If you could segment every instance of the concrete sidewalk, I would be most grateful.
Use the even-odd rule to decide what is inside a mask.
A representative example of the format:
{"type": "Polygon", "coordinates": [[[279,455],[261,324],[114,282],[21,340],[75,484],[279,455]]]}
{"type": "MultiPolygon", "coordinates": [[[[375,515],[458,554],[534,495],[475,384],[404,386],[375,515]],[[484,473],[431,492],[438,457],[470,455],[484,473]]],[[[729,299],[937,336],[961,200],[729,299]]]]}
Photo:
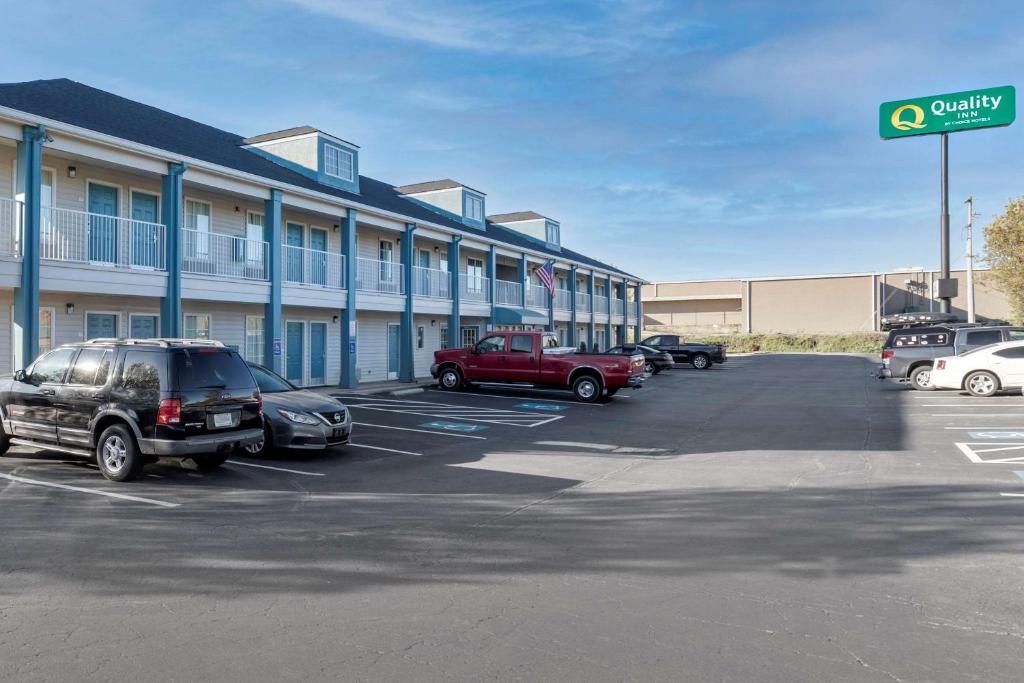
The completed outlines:
{"type": "Polygon", "coordinates": [[[390,381],[370,383],[353,389],[347,389],[337,386],[327,386],[311,388],[309,390],[328,395],[341,392],[348,394],[375,395],[381,394],[392,395],[402,395],[422,392],[425,388],[436,385],[436,380],[429,378],[422,378],[412,382],[390,381]]]}

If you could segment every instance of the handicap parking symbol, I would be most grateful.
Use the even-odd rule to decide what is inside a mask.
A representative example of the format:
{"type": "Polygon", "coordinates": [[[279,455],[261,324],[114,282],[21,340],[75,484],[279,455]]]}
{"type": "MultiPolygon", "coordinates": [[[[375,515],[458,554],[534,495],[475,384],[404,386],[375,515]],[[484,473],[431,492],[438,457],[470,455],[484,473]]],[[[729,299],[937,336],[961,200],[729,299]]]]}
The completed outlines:
{"type": "Polygon", "coordinates": [[[973,439],[1012,439],[1010,440],[1020,439],[1024,440],[1024,432],[1020,431],[981,431],[977,432],[969,432],[969,437],[973,439]]]}
{"type": "Polygon", "coordinates": [[[524,402],[516,405],[513,407],[531,410],[540,410],[558,412],[566,410],[567,406],[558,405],[549,403],[524,402]]]}
{"type": "Polygon", "coordinates": [[[446,421],[435,421],[419,425],[421,428],[435,429],[439,429],[447,431],[460,432],[474,432],[486,429],[487,427],[483,425],[452,422],[446,421]]]}

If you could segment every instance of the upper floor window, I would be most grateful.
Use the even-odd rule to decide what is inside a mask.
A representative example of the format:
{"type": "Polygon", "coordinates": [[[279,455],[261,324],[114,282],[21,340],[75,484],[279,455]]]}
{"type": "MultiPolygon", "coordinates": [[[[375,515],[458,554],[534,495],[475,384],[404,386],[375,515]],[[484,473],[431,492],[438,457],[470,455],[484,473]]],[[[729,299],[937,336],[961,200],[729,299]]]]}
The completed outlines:
{"type": "Polygon", "coordinates": [[[553,244],[560,245],[560,227],[557,223],[547,222],[546,225],[546,243],[553,244]]]}
{"type": "Polygon", "coordinates": [[[354,181],[354,155],[350,152],[334,145],[325,144],[324,149],[324,171],[326,175],[338,178],[347,181],[354,181]]]}
{"type": "Polygon", "coordinates": [[[478,221],[484,221],[484,202],[483,198],[477,195],[466,193],[465,208],[467,218],[478,221]]]}

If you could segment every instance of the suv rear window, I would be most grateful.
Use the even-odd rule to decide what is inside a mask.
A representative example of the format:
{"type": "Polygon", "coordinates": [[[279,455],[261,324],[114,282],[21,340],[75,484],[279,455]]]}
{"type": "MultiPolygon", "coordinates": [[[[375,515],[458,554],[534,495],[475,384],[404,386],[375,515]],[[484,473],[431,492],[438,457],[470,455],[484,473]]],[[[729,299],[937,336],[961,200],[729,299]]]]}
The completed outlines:
{"type": "Polygon", "coordinates": [[[173,359],[174,374],[177,378],[179,391],[185,391],[214,388],[241,389],[255,386],[255,381],[246,364],[237,353],[227,350],[207,348],[185,349],[175,352],[173,359]]]}
{"type": "Polygon", "coordinates": [[[892,346],[896,347],[917,346],[943,346],[950,345],[951,341],[949,332],[932,332],[928,333],[902,333],[893,335],[892,346]]]}

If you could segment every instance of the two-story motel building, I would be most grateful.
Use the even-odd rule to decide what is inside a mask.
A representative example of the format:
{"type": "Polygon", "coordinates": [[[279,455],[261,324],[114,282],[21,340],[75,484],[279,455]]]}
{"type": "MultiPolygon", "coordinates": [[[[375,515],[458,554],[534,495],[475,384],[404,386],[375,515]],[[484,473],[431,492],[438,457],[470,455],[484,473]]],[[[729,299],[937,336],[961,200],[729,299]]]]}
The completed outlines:
{"type": "Polygon", "coordinates": [[[557,331],[566,345],[601,349],[639,336],[641,279],[561,246],[560,223],[531,211],[487,217],[485,193],[448,179],[397,187],[359,174],[360,148],[348,141],[307,126],[251,137],[240,136],[65,79],[0,85],[0,372],[26,366],[39,353],[63,343],[98,337],[185,337],[218,339],[301,385],[340,385],[428,376],[434,349],[474,343],[487,328],[540,327],[557,331]],[[533,271],[550,259],[555,262],[558,293],[550,298],[533,271]]]}

